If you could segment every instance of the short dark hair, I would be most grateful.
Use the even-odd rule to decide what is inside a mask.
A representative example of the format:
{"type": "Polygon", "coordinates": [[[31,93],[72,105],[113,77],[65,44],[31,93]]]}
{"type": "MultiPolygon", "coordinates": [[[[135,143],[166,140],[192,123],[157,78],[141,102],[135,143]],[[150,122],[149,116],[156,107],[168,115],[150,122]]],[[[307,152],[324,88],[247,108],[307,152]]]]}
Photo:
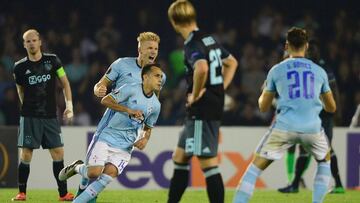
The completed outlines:
{"type": "Polygon", "coordinates": [[[287,33],[286,39],[291,47],[297,50],[303,47],[308,41],[308,36],[306,30],[301,28],[295,27],[293,27],[289,29],[287,33]]]}
{"type": "Polygon", "coordinates": [[[152,67],[157,67],[161,69],[160,64],[156,63],[150,63],[152,64],[148,64],[143,67],[141,73],[141,77],[143,81],[144,78],[143,77],[144,75],[149,73],[150,71],[151,73],[152,67]]]}

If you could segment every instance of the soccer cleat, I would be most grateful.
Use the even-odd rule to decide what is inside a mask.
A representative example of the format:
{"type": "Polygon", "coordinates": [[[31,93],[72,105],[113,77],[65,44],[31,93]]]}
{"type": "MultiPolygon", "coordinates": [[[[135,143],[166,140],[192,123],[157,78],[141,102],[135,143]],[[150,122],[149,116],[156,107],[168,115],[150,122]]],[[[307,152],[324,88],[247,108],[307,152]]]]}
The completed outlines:
{"type": "Polygon", "coordinates": [[[299,183],[300,187],[306,189],[307,187],[305,183],[305,180],[302,178],[301,178],[299,183]]]}
{"type": "Polygon", "coordinates": [[[18,193],[15,197],[10,200],[14,201],[26,201],[26,194],[22,192],[18,193]]]}
{"type": "Polygon", "coordinates": [[[75,167],[80,164],[81,164],[85,163],[81,160],[77,160],[75,161],[71,164],[67,166],[61,170],[58,176],[59,180],[62,181],[66,180],[71,177],[77,173],[75,170],[75,167]]]}
{"type": "Polygon", "coordinates": [[[86,189],[80,189],[80,186],[78,189],[75,197],[77,197],[86,189]]]}
{"type": "Polygon", "coordinates": [[[298,193],[299,191],[299,189],[291,185],[288,186],[283,188],[279,188],[278,191],[282,193],[298,193]]]}
{"type": "Polygon", "coordinates": [[[61,197],[59,197],[59,201],[73,201],[74,197],[74,195],[72,193],[68,192],[68,193],[61,197]]]}
{"type": "Polygon", "coordinates": [[[333,194],[344,194],[345,193],[345,189],[342,187],[335,187],[334,189],[333,187],[333,191],[332,189],[330,193],[333,194]]]}

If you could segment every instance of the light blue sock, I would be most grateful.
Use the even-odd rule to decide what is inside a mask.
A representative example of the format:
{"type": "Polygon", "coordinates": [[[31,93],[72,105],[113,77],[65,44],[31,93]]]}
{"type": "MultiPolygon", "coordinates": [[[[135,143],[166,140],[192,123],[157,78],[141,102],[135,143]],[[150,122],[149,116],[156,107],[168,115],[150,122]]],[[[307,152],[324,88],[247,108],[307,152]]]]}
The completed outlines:
{"type": "Polygon", "coordinates": [[[73,200],[73,203],[82,203],[87,202],[96,197],[113,179],[112,177],[106,174],[102,174],[99,178],[88,186],[84,192],[83,192],[77,197],[73,200]]]}
{"type": "Polygon", "coordinates": [[[255,186],[256,181],[258,176],[261,174],[262,170],[257,167],[253,164],[251,164],[246,171],[241,180],[236,190],[235,197],[234,195],[233,203],[247,203],[253,193],[255,186]]]}
{"type": "Polygon", "coordinates": [[[82,176],[81,181],[79,185],[79,187],[82,191],[83,190],[88,186],[89,180],[89,179],[83,177],[82,176]]]}
{"type": "Polygon", "coordinates": [[[75,171],[79,173],[77,174],[80,174],[83,178],[88,179],[89,179],[88,176],[87,171],[88,173],[88,169],[86,165],[85,164],[81,164],[81,165],[76,166],[75,171]]]}
{"type": "Polygon", "coordinates": [[[323,202],[323,200],[327,192],[331,176],[330,163],[328,162],[320,162],[322,163],[318,163],[316,175],[315,175],[313,195],[312,200],[313,198],[313,203],[319,203],[323,202]]]}

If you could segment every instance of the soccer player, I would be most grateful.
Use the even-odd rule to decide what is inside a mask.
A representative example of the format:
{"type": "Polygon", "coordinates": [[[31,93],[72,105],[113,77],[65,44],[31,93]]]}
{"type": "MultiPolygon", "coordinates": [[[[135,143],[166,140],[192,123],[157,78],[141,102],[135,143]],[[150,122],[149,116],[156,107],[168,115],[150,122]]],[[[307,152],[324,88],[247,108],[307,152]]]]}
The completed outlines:
{"type": "Polygon", "coordinates": [[[217,153],[220,122],[222,118],[224,102],[224,91],[229,85],[232,80],[237,67],[237,60],[226,50],[211,36],[199,30],[196,21],[196,12],[192,4],[189,1],[183,0],[173,2],[168,10],[168,17],[175,31],[179,33],[185,40],[184,47],[186,70],[186,76],[188,84],[187,97],[187,117],[185,121],[184,128],[179,138],[178,144],[173,154],[174,168],[173,176],[171,180],[168,198],[169,203],[179,202],[188,184],[189,174],[189,162],[192,156],[196,156],[198,160],[206,178],[207,192],[210,202],[215,203],[220,203],[224,202],[224,184],[218,166],[218,160],[217,153]]]}
{"type": "Polygon", "coordinates": [[[289,53],[289,58],[272,67],[268,74],[266,81],[266,86],[258,100],[260,111],[264,112],[269,110],[272,104],[273,99],[276,93],[280,96],[277,101],[277,113],[274,124],[270,128],[269,132],[265,135],[257,148],[255,158],[247,169],[240,182],[235,194],[233,201],[235,203],[243,203],[248,202],[253,192],[257,178],[273,161],[281,158],[288,148],[296,143],[300,143],[308,152],[312,154],[318,163],[314,183],[313,197],[312,198],[313,203],[318,203],[322,202],[326,194],[330,179],[330,153],[329,144],[325,135],[321,127],[321,121],[319,117],[319,113],[323,108],[328,112],[335,112],[336,108],[336,104],[329,86],[328,78],[326,72],[319,66],[310,60],[305,58],[305,53],[308,47],[308,37],[306,31],[300,28],[294,27],[288,30],[286,40],[286,48],[289,53]]]}
{"type": "Polygon", "coordinates": [[[11,200],[16,201],[26,201],[26,194],[27,182],[30,171],[30,163],[32,158],[33,150],[38,149],[41,145],[43,149],[49,149],[53,162],[53,173],[57,183],[60,201],[72,201],[74,195],[67,191],[67,182],[58,180],[58,175],[60,171],[64,166],[64,156],[63,141],[59,123],[56,117],[56,80],[59,79],[62,85],[66,106],[63,116],[66,121],[70,121],[73,116],[73,110],[71,90],[70,85],[60,60],[56,55],[44,53],[40,50],[42,44],[39,32],[34,29],[29,29],[23,34],[24,46],[28,56],[16,62],[14,68],[14,76],[21,105],[21,113],[18,140],[18,147],[21,148],[20,159],[20,163],[18,169],[18,175],[19,193],[11,200]]]}
{"type": "MultiPolygon", "coordinates": [[[[329,82],[330,87],[334,95],[334,98],[338,101],[339,94],[337,85],[333,70],[325,66],[325,63],[321,56],[320,48],[318,42],[315,40],[310,40],[309,44],[309,48],[307,52],[307,57],[316,63],[323,67],[327,74],[329,82]]],[[[300,150],[300,154],[296,162],[295,176],[293,180],[289,186],[281,188],[277,191],[287,193],[297,193],[302,175],[306,169],[309,161],[312,156],[308,153],[301,147],[300,150]]],[[[331,148],[331,163],[330,161],[332,175],[335,181],[335,188],[330,192],[335,193],[344,193],[345,191],[341,182],[337,161],[337,157],[332,147],[331,148]]],[[[334,123],[333,114],[322,110],[320,116],[322,122],[322,126],[331,146],[331,143],[333,135],[333,127],[334,123]]]]}
{"type": "MultiPolygon", "coordinates": [[[[141,83],[141,68],[148,64],[154,63],[158,55],[159,44],[160,42],[160,37],[156,34],[152,32],[144,32],[139,34],[137,38],[138,44],[138,57],[128,57],[120,58],[113,62],[110,66],[106,73],[94,87],[94,94],[98,97],[103,97],[107,94],[108,87],[113,86],[115,90],[125,84],[136,82],[141,83]]],[[[163,78],[162,85],[164,85],[166,78],[164,73],[163,78]]]]}
{"type": "MultiPolygon", "coordinates": [[[[94,87],[94,94],[98,97],[104,97],[108,91],[108,87],[112,87],[114,89],[118,88],[125,84],[135,83],[142,83],[141,75],[141,71],[144,66],[148,64],[154,63],[158,55],[159,45],[160,41],[160,37],[156,34],[152,32],[141,32],[137,38],[138,46],[138,57],[128,57],[120,58],[113,62],[110,66],[105,74],[100,80],[94,87]]],[[[87,187],[88,183],[88,179],[82,179],[80,183],[78,191],[76,195],[78,195],[87,187]]],[[[167,75],[163,74],[162,83],[162,87],[165,83],[167,75]]],[[[159,96],[159,92],[155,93],[159,96]]],[[[95,202],[95,199],[91,201],[95,202]]]]}
{"type": "Polygon", "coordinates": [[[85,165],[81,160],[77,160],[62,170],[59,175],[59,180],[65,180],[76,174],[80,174],[84,179],[97,179],[87,186],[84,192],[83,192],[72,201],[76,203],[88,202],[97,196],[113,179],[119,175],[129,162],[133,148],[136,147],[141,150],[146,146],[151,134],[151,130],[154,126],[160,113],[160,103],[155,93],[159,91],[161,87],[161,83],[163,74],[158,64],[148,64],[142,69],[141,76],[144,82],[138,83],[126,84],[102,98],[101,103],[107,108],[98,126],[91,143],[88,148],[85,165]]]}

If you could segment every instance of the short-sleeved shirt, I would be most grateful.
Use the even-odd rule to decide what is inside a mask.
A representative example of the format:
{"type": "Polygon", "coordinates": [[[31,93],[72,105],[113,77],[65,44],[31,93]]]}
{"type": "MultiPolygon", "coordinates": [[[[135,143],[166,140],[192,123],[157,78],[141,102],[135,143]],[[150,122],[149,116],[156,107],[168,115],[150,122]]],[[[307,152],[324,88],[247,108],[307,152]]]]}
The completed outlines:
{"type": "Polygon", "coordinates": [[[16,83],[24,88],[24,94],[23,103],[21,109],[21,115],[25,117],[52,118],[56,117],[56,80],[58,76],[57,71],[61,70],[61,68],[63,72],[63,67],[61,61],[56,55],[52,54],[42,53],[42,58],[38,61],[31,61],[26,57],[20,60],[15,63],[13,72],[15,76],[16,83]]]}
{"type": "Polygon", "coordinates": [[[198,30],[191,33],[185,42],[185,57],[186,77],[188,85],[187,93],[191,93],[193,86],[193,77],[195,65],[198,60],[206,60],[209,67],[208,75],[205,86],[206,90],[205,94],[187,110],[189,119],[214,120],[221,120],[222,118],[224,102],[224,88],[222,70],[222,59],[229,57],[230,53],[210,35],[203,33],[198,30]]]}
{"type": "Polygon", "coordinates": [[[129,142],[133,142],[137,135],[138,130],[142,129],[143,125],[145,125],[150,128],[153,128],[158,118],[160,111],[161,106],[159,101],[155,93],[150,96],[145,95],[143,91],[142,84],[136,83],[131,84],[126,84],[109,94],[120,104],[134,110],[141,110],[143,113],[143,119],[137,119],[130,117],[127,113],[123,112],[118,112],[108,108],[105,112],[98,126],[96,131],[96,135],[99,136],[99,141],[104,141],[108,143],[113,147],[119,148],[123,148],[123,146],[129,146],[129,142]],[[124,142],[123,137],[119,138],[119,136],[124,136],[122,135],[126,134],[128,142],[124,142]],[[121,140],[120,142],[117,140],[121,140]]]}
{"type": "Polygon", "coordinates": [[[321,94],[331,91],[330,89],[327,75],[323,68],[314,63],[310,60],[303,58],[289,58],[276,65],[269,71],[266,82],[266,90],[272,92],[278,93],[279,97],[277,101],[277,113],[276,120],[274,124],[274,128],[286,131],[305,133],[319,133],[321,130],[321,121],[319,117],[319,114],[323,107],[320,98],[321,94]]]}
{"type": "MultiPolygon", "coordinates": [[[[125,58],[120,58],[113,62],[110,66],[108,70],[105,75],[105,77],[114,83],[113,85],[113,89],[117,89],[124,85],[125,84],[138,83],[142,83],[141,73],[142,69],[138,64],[137,62],[137,58],[133,57],[123,57],[125,58]]],[[[165,83],[166,79],[166,75],[164,73],[163,75],[162,82],[162,87],[165,83]]]]}

